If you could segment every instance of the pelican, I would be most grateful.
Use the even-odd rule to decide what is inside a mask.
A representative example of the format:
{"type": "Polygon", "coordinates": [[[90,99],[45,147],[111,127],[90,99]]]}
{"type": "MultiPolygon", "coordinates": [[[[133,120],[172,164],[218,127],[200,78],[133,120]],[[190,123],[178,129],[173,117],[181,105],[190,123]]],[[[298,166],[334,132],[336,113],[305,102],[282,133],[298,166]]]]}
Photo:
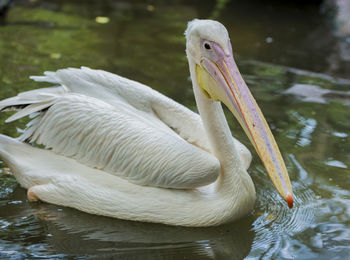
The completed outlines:
{"type": "Polygon", "coordinates": [[[256,194],[253,182],[247,171],[252,156],[245,146],[233,138],[222,109],[221,102],[225,104],[238,120],[254,146],[280,196],[292,207],[293,203],[292,189],[285,165],[273,136],[261,112],[239,72],[234,60],[230,40],[226,28],[217,21],[196,19],[188,23],[185,33],[187,58],[199,115],[143,84],[100,70],[69,68],[30,77],[35,81],[53,83],[54,87],[28,91],[0,102],[0,110],[19,110],[5,121],[10,122],[29,115],[33,118],[22,135],[16,139],[4,135],[0,135],[0,156],[9,166],[21,186],[26,188],[29,201],[41,201],[74,208],[85,212],[128,220],[186,226],[213,226],[233,221],[246,215],[253,209],[256,194]],[[40,149],[27,143],[41,144],[47,149],[40,149]]]}

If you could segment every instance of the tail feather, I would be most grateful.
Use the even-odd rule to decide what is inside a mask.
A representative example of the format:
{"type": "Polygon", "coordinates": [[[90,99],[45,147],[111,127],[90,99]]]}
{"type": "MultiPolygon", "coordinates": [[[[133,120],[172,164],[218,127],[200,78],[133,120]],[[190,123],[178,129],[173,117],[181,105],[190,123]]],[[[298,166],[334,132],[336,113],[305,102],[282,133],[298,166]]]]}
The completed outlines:
{"type": "Polygon", "coordinates": [[[55,87],[45,88],[33,90],[21,93],[16,96],[0,101],[0,111],[9,110],[14,109],[19,111],[4,122],[11,122],[18,119],[26,116],[43,110],[51,106],[54,100],[58,97],[63,95],[70,91],[64,86],[59,86],[55,87]]]}
{"type": "Polygon", "coordinates": [[[57,84],[57,83],[61,83],[59,78],[57,76],[57,72],[47,71],[43,73],[46,76],[30,76],[30,80],[31,79],[38,82],[45,82],[57,84]]]}
{"type": "Polygon", "coordinates": [[[4,121],[7,123],[12,122],[18,119],[29,115],[45,109],[51,106],[53,102],[53,100],[52,99],[47,101],[36,103],[31,104],[21,109],[16,113],[4,121]]]}

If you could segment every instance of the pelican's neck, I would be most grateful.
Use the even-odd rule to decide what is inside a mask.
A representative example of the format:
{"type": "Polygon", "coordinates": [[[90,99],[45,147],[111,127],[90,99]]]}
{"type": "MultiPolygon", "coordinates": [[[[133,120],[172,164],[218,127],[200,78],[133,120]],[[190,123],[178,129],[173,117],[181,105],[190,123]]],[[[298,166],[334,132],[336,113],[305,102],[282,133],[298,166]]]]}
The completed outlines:
{"type": "Polygon", "coordinates": [[[253,185],[250,177],[247,173],[240,159],[240,157],[234,143],[230,129],[227,122],[220,102],[215,101],[206,97],[201,91],[197,81],[195,64],[189,56],[189,61],[190,73],[192,81],[194,93],[198,109],[212,150],[215,156],[219,159],[221,166],[221,173],[218,182],[218,187],[221,191],[228,192],[232,192],[232,189],[237,189],[241,190],[243,185],[250,189],[252,188],[247,186],[253,185]]]}
{"type": "Polygon", "coordinates": [[[208,98],[204,95],[200,89],[196,76],[195,63],[189,58],[190,73],[192,81],[194,93],[198,109],[205,129],[212,149],[214,154],[220,161],[220,163],[225,165],[233,164],[232,166],[243,168],[243,166],[239,158],[238,152],[233,143],[232,138],[231,132],[227,122],[222,108],[221,103],[208,98]]]}

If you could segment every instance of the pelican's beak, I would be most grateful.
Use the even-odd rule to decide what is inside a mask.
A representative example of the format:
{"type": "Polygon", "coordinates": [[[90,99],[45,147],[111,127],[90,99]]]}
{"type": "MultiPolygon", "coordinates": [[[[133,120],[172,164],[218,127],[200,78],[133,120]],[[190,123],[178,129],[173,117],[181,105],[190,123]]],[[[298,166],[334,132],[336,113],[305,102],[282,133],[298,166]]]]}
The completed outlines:
{"type": "Polygon", "coordinates": [[[285,164],[275,140],[267,123],[261,111],[241,75],[233,58],[231,44],[227,43],[229,48],[225,52],[223,48],[213,41],[211,43],[213,55],[209,58],[201,58],[201,64],[196,66],[196,72],[199,85],[206,96],[215,100],[221,101],[228,107],[238,120],[255,148],[261,159],[275,187],[280,195],[287,203],[290,209],[293,207],[293,195],[290,181],[285,164]]]}

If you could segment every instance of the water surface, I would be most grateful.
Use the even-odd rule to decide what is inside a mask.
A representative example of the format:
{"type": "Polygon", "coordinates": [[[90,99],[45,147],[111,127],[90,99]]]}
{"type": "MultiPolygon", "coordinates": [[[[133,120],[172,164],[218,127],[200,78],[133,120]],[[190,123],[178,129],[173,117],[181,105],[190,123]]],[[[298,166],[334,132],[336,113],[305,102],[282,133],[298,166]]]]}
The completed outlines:
{"type": "MultiPolygon", "coordinates": [[[[287,164],[295,195],[295,207],[290,211],[274,189],[256,153],[249,171],[257,189],[257,201],[253,212],[242,220],[218,227],[208,228],[185,228],[125,221],[86,214],[76,210],[43,203],[28,203],[25,190],[19,186],[5,163],[0,163],[0,258],[83,258],[182,259],[293,259],[343,259],[350,254],[350,137],[349,89],[350,85],[350,61],[346,59],[347,36],[338,36],[331,10],[316,3],[305,4],[289,2],[281,4],[277,1],[171,1],[53,1],[17,1],[0,25],[0,99],[12,96],[19,92],[43,86],[29,80],[28,75],[40,75],[43,71],[69,67],[87,66],[110,71],[145,83],[196,111],[184,49],[186,44],[183,35],[187,22],[194,18],[214,17],[225,24],[229,31],[237,62],[247,83],[269,122],[287,164]],[[329,90],[327,95],[318,94],[324,102],[286,91],[298,85],[329,90]],[[109,17],[108,23],[99,23],[98,16],[109,17]]],[[[11,114],[3,112],[0,116],[0,133],[18,137],[28,120],[5,124],[4,120],[11,114]]],[[[232,132],[253,151],[252,146],[233,117],[227,113],[232,132]]]]}

